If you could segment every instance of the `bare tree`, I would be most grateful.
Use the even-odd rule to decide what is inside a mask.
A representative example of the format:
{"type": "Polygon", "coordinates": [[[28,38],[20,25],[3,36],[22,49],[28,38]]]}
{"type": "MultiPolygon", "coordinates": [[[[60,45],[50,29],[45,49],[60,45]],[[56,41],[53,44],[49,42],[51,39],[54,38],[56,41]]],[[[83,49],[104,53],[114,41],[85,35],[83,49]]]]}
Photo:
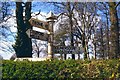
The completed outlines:
{"type": "Polygon", "coordinates": [[[33,41],[32,39],[32,43],[33,45],[32,44],[33,51],[32,51],[34,55],[37,54],[36,58],[37,56],[39,58],[40,57],[40,53],[44,52],[44,54],[41,54],[47,56],[47,48],[44,48],[47,47],[46,43],[44,43],[39,40],[34,39],[33,41]],[[44,46],[45,47],[43,47],[43,46],[44,46]]]}
{"type": "Polygon", "coordinates": [[[0,13],[2,16],[1,15],[2,18],[0,19],[4,20],[5,17],[11,14],[10,13],[9,11],[10,11],[9,7],[11,6],[9,2],[0,2],[1,6],[0,5],[1,8],[0,13]]]}
{"type": "Polygon", "coordinates": [[[82,45],[84,49],[84,56],[85,60],[87,58],[89,58],[88,45],[88,43],[90,39],[95,39],[91,37],[95,34],[94,31],[96,28],[99,22],[99,17],[96,12],[96,3],[78,3],[78,5],[77,5],[75,10],[78,12],[78,16],[73,18],[76,20],[76,26],[81,34],[80,37],[82,34],[82,45]],[[78,23],[79,20],[80,23],[78,23]]]}
{"type": "Polygon", "coordinates": [[[99,15],[101,15],[101,17],[105,17],[105,21],[103,22],[106,30],[104,30],[105,36],[106,36],[106,40],[104,41],[106,45],[104,45],[104,48],[106,48],[105,53],[107,58],[109,58],[110,54],[109,48],[110,50],[109,46],[110,48],[109,44],[110,40],[109,39],[110,32],[109,31],[110,27],[109,24],[110,20],[109,17],[110,19],[109,14],[109,7],[107,3],[108,2],[104,3],[100,2],[102,3],[98,3],[97,7],[98,9],[99,10],[103,13],[99,15]]]}
{"type": "Polygon", "coordinates": [[[2,54],[6,54],[10,55],[11,53],[14,54],[15,53],[13,47],[12,46],[14,43],[15,38],[16,34],[17,33],[13,30],[11,29],[14,28],[15,28],[14,20],[10,25],[9,22],[9,21],[12,22],[9,20],[13,20],[16,19],[12,16],[10,16],[12,17],[5,21],[3,19],[0,24],[0,28],[1,26],[0,31],[0,37],[1,41],[0,39],[1,46],[0,44],[0,50],[4,53],[2,54]]]}
{"type": "MultiPolygon", "coordinates": [[[[73,31],[73,19],[72,21],[73,16],[73,12],[75,4],[76,3],[64,2],[59,2],[61,3],[57,2],[52,4],[54,5],[60,9],[61,9],[61,13],[62,11],[61,15],[64,15],[68,17],[69,21],[69,30],[71,42],[71,46],[74,46],[74,42],[73,31]]],[[[75,54],[72,54],[72,59],[75,59],[75,54]]]]}
{"type": "MultiPolygon", "coordinates": [[[[98,16],[96,12],[96,3],[78,3],[74,2],[76,3],[60,3],[58,4],[63,6],[60,6],[60,8],[62,7],[63,10],[64,8],[62,15],[64,15],[68,17],[69,21],[69,25],[72,26],[69,31],[71,32],[69,33],[73,35],[69,37],[71,37],[71,45],[75,46],[74,45],[74,42],[75,40],[73,36],[75,36],[80,40],[81,40],[83,48],[84,48],[84,58],[90,57],[89,56],[88,51],[88,47],[87,45],[90,38],[91,40],[91,37],[94,33],[94,31],[99,22],[98,16]]],[[[79,40],[78,42],[80,42],[79,40]]]]}

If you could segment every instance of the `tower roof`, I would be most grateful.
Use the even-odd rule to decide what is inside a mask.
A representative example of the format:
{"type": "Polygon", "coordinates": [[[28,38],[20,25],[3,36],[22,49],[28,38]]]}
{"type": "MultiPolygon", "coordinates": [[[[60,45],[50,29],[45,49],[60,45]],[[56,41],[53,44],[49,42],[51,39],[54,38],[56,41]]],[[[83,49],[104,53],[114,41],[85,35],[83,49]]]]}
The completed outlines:
{"type": "Polygon", "coordinates": [[[47,20],[50,19],[56,19],[56,16],[52,13],[54,12],[50,11],[47,16],[46,18],[47,20]]]}

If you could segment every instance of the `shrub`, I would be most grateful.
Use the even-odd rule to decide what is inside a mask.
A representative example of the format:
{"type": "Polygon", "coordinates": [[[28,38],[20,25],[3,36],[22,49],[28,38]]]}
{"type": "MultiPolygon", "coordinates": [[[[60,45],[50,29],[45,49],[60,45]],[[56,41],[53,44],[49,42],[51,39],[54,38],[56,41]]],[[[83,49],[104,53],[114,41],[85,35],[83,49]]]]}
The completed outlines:
{"type": "Polygon", "coordinates": [[[55,60],[49,61],[49,60],[47,61],[32,62],[28,61],[3,61],[2,78],[5,79],[13,79],[26,80],[41,79],[45,80],[52,79],[58,80],[59,78],[60,80],[67,79],[82,79],[82,80],[87,78],[92,79],[100,79],[100,80],[104,78],[105,79],[109,79],[120,78],[120,60],[94,60],[90,61],[76,60],[55,60]]]}

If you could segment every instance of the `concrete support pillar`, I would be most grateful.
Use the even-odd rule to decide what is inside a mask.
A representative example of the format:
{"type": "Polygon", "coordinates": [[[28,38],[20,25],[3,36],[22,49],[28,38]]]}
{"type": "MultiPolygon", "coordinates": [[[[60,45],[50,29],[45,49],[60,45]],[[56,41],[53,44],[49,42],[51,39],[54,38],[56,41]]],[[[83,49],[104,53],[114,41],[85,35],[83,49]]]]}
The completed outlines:
{"type": "Polygon", "coordinates": [[[48,27],[49,31],[48,35],[49,34],[48,47],[48,58],[51,58],[49,59],[54,58],[53,49],[53,44],[54,38],[53,29],[53,25],[55,21],[54,20],[56,19],[53,13],[51,11],[48,15],[48,17],[46,18],[49,25],[49,29],[48,27]]]}

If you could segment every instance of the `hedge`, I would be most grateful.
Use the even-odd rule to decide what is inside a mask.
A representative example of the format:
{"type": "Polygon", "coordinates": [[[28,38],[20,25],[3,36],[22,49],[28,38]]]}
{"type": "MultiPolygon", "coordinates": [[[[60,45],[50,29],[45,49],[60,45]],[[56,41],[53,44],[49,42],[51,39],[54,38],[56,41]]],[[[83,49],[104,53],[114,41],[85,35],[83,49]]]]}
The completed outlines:
{"type": "Polygon", "coordinates": [[[110,80],[113,79],[117,78],[118,80],[120,77],[120,59],[116,59],[118,60],[90,60],[92,61],[84,60],[63,60],[41,61],[37,62],[23,61],[3,61],[2,67],[3,65],[2,72],[2,79],[7,79],[24,80],[46,80],[50,79],[59,80],[70,80],[70,79],[74,80],[78,79],[79,80],[87,80],[85,79],[91,80],[89,79],[93,80],[110,79],[110,80]]]}

